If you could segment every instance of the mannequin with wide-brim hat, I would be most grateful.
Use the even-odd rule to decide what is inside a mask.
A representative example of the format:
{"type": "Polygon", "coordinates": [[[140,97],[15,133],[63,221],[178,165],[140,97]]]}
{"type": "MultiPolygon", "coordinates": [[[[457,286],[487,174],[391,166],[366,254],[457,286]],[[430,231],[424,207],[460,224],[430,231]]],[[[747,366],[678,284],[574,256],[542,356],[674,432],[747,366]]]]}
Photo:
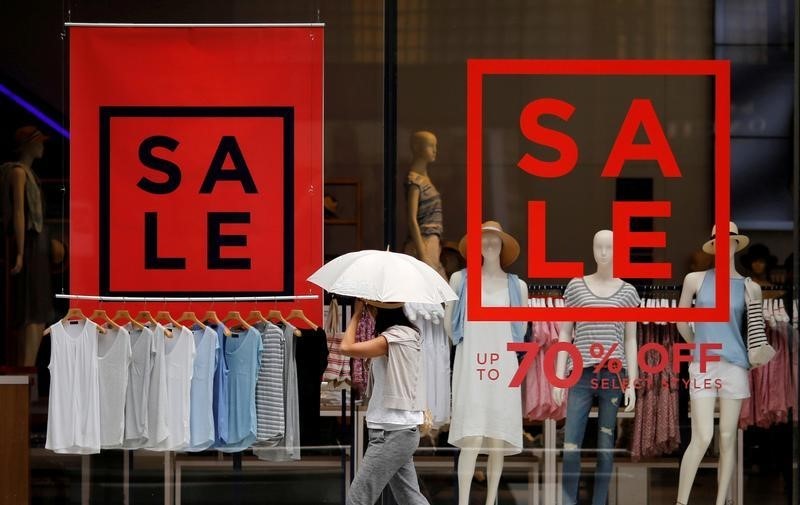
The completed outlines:
{"type": "MultiPolygon", "coordinates": [[[[450,286],[465,299],[446,304],[445,331],[454,342],[454,331],[463,337],[457,344],[453,373],[452,408],[449,443],[461,449],[458,461],[458,505],[467,505],[478,454],[488,454],[486,505],[494,505],[505,456],[521,452],[523,439],[522,422],[522,399],[520,389],[507,387],[518,367],[516,353],[507,350],[507,343],[512,341],[513,325],[519,323],[470,321],[462,311],[466,305],[465,270],[459,270],[450,277],[450,286]],[[457,311],[464,316],[460,324],[453,321],[457,311]],[[496,361],[490,362],[489,356],[497,356],[496,361]]],[[[494,220],[482,224],[481,243],[482,259],[481,274],[482,306],[510,306],[513,298],[527,303],[527,283],[504,270],[519,257],[519,243],[494,220]]],[[[460,252],[466,257],[466,236],[459,245],[460,252]]]]}
{"type": "MultiPolygon", "coordinates": [[[[710,239],[703,244],[703,251],[713,255],[727,253],[729,262],[731,315],[727,322],[706,323],[696,322],[693,327],[686,323],[677,323],[677,330],[687,342],[699,344],[708,343],[722,343],[722,350],[708,352],[720,356],[720,361],[706,363],[706,369],[703,373],[697,361],[689,365],[692,439],[681,460],[677,505],[687,505],[697,470],[713,438],[715,406],[719,397],[719,447],[718,486],[715,505],[725,505],[736,461],[738,425],[742,401],[750,395],[748,372],[749,365],[746,346],[746,328],[741,327],[748,302],[760,303],[762,297],[760,287],[737,272],[734,259],[736,253],[744,249],[749,242],[748,237],[741,235],[735,223],[731,222],[727,233],[713,228],[710,239]]],[[[713,307],[715,303],[715,268],[704,271],[688,273],[684,280],[678,307],[690,308],[694,299],[696,307],[713,307]]],[[[698,349],[692,351],[697,359],[698,349]]]]}

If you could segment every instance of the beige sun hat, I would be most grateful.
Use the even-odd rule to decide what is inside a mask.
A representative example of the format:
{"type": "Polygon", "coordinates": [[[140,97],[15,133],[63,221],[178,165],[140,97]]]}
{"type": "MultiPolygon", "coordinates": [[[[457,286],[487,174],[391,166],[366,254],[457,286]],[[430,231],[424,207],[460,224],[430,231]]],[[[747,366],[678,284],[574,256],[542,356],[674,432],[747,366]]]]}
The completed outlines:
{"type": "MultiPolygon", "coordinates": [[[[747,236],[739,234],[738,226],[732,221],[729,224],[729,237],[736,239],[737,243],[736,253],[742,250],[749,244],[749,239],[747,236]]],[[[702,247],[703,251],[709,254],[715,254],[716,226],[712,227],[711,237],[702,247]]]]}
{"type": "MultiPolygon", "coordinates": [[[[497,221],[487,221],[482,224],[481,231],[492,231],[497,233],[501,237],[502,245],[500,256],[501,267],[505,267],[513,263],[518,257],[520,253],[520,246],[517,240],[509,234],[503,231],[502,227],[497,221]]],[[[465,235],[460,241],[458,247],[459,251],[465,259],[467,255],[466,250],[466,242],[467,236],[465,235]]]]}

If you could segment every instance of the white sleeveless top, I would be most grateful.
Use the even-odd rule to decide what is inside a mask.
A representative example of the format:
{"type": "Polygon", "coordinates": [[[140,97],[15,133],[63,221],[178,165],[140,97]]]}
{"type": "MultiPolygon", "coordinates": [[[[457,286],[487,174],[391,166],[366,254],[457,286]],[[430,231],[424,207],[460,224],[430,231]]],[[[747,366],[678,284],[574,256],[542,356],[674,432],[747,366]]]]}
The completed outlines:
{"type": "Polygon", "coordinates": [[[99,453],[101,445],[97,348],[97,325],[86,319],[81,321],[58,322],[50,327],[51,345],[51,358],[48,366],[51,377],[46,448],[58,453],[71,454],[88,454],[99,453]]]}
{"type": "Polygon", "coordinates": [[[98,348],[97,352],[100,404],[101,448],[121,448],[123,441],[125,422],[125,407],[131,355],[130,336],[126,328],[122,327],[118,329],[106,328],[106,334],[98,333],[98,348]]]}
{"type": "Polygon", "coordinates": [[[128,369],[129,375],[125,406],[125,433],[123,447],[131,449],[142,447],[146,444],[148,437],[148,396],[150,385],[150,378],[153,366],[154,344],[154,335],[152,330],[146,327],[138,330],[130,324],[124,326],[129,333],[131,350],[131,361],[128,369]]]}
{"type": "Polygon", "coordinates": [[[193,333],[184,326],[174,327],[168,324],[165,328],[172,330],[172,337],[165,340],[166,383],[167,402],[166,408],[161,412],[161,416],[166,419],[168,430],[168,437],[159,444],[149,447],[154,450],[167,451],[182,451],[190,446],[190,404],[191,384],[193,373],[193,365],[195,354],[195,345],[193,333]]]}

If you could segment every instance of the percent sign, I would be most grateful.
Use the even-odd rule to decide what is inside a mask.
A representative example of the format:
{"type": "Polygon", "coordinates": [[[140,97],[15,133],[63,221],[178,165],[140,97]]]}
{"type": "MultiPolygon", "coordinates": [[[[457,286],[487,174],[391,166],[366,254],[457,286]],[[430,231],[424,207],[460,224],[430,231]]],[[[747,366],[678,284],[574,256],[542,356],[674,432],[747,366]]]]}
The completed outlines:
{"type": "Polygon", "coordinates": [[[607,367],[610,372],[615,373],[619,373],[622,369],[622,363],[620,359],[611,357],[618,346],[618,344],[614,342],[606,353],[605,346],[601,343],[593,343],[590,347],[590,355],[594,358],[600,358],[601,360],[594,368],[594,372],[597,373],[605,367],[607,367]]]}

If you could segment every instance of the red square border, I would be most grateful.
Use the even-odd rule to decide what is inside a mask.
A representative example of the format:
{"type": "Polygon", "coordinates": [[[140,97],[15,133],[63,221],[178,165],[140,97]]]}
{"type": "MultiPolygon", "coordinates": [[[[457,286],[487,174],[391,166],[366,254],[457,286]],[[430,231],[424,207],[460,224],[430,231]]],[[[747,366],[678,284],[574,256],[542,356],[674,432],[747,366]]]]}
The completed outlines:
{"type": "MultiPolygon", "coordinates": [[[[524,59],[469,59],[467,63],[467,235],[477,236],[481,234],[482,214],[482,165],[483,77],[490,75],[499,75],[646,76],[710,76],[714,78],[715,109],[715,146],[714,173],[715,223],[718,230],[728,230],[730,207],[730,62],[726,60],[546,60],[524,59]]],[[[543,307],[483,307],[480,297],[469,297],[467,304],[468,316],[471,320],[486,321],[606,321],[724,322],[729,319],[729,263],[726,257],[715,256],[715,267],[717,271],[715,288],[716,306],[711,308],[607,308],[543,307]]],[[[468,240],[467,245],[468,290],[472,293],[481,293],[481,260],[480,241],[468,240]]]]}

